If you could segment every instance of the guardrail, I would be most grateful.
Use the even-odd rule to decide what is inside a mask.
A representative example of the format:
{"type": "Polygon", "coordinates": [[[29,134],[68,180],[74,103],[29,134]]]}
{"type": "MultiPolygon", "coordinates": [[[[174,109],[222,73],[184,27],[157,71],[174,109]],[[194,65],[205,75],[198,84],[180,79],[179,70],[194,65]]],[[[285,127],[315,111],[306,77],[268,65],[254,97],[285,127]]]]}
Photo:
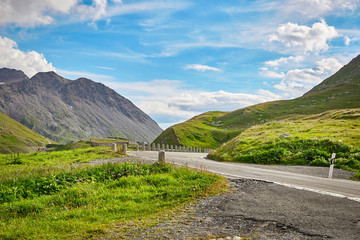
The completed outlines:
{"type": "Polygon", "coordinates": [[[207,148],[197,147],[182,146],[165,144],[157,144],[153,143],[151,144],[144,142],[140,143],[136,143],[130,142],[128,143],[113,143],[112,145],[115,151],[117,150],[117,146],[120,145],[122,146],[122,151],[126,153],[127,147],[132,148],[136,150],[137,151],[160,151],[162,150],[166,152],[188,152],[205,153],[209,153],[212,149],[207,148]]]}

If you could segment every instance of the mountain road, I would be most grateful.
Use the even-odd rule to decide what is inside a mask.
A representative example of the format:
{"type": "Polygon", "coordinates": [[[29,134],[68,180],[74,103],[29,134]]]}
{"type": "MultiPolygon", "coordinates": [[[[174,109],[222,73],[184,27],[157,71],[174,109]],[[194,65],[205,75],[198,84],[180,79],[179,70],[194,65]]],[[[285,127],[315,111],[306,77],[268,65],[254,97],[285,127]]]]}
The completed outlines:
{"type": "MultiPolygon", "coordinates": [[[[243,178],[259,180],[271,182],[289,187],[307,190],[340,197],[348,198],[360,202],[360,182],[343,179],[331,179],[326,177],[314,176],[306,174],[291,172],[292,166],[284,166],[280,169],[264,168],[264,166],[257,165],[227,162],[219,162],[207,159],[205,158],[207,153],[166,152],[165,155],[166,162],[173,163],[179,165],[187,166],[192,168],[201,169],[216,173],[231,178],[243,178]]],[[[135,151],[130,153],[131,155],[151,160],[158,160],[158,151],[135,151]]]]}

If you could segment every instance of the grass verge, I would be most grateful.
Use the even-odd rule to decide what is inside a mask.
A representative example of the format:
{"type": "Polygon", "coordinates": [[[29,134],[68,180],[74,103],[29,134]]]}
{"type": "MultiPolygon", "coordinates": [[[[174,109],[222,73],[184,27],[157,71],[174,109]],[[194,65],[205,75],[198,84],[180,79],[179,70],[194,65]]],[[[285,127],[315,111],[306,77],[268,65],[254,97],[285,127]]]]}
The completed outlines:
{"type": "MultiPolygon", "coordinates": [[[[33,173],[18,177],[17,171],[13,171],[6,177],[0,178],[0,239],[89,239],[108,234],[116,228],[120,230],[119,236],[121,237],[121,228],[131,223],[146,224],[154,224],[175,211],[181,206],[197,199],[223,192],[227,185],[223,178],[210,173],[169,166],[125,164],[82,165],[76,167],[59,164],[59,160],[50,159],[43,162],[49,162],[47,166],[58,166],[50,171],[43,173],[39,160],[32,163],[24,161],[30,168],[33,173]]],[[[15,165],[2,165],[5,169],[15,165]]],[[[21,164],[16,166],[21,168],[21,164]]]]}

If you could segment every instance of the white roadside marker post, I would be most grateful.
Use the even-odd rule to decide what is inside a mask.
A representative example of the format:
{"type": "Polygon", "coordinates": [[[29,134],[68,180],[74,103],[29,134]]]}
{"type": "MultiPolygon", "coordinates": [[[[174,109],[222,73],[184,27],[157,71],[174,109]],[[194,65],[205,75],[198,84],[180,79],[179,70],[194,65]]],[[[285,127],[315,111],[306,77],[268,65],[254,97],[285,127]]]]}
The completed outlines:
{"type": "Polygon", "coordinates": [[[331,165],[330,166],[328,178],[332,178],[334,166],[335,156],[336,158],[336,153],[332,153],[331,160],[331,165]]]}

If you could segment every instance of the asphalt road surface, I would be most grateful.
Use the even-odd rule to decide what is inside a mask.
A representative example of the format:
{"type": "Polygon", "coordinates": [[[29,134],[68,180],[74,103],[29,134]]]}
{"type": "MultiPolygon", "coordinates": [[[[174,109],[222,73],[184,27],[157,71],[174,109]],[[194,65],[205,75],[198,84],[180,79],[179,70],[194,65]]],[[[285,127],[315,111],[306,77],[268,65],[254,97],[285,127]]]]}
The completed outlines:
{"type": "MultiPolygon", "coordinates": [[[[327,179],[328,168],[324,168],[301,166],[272,166],[217,162],[203,158],[207,155],[203,153],[190,153],[166,152],[165,157],[167,162],[211,171],[228,177],[233,190],[229,193],[215,196],[200,200],[187,215],[141,230],[135,229],[133,235],[128,235],[132,239],[193,239],[197,237],[203,239],[212,239],[216,236],[222,236],[222,239],[239,239],[239,236],[260,240],[321,240],[325,239],[348,240],[360,240],[360,183],[346,179],[349,172],[337,169],[334,173],[334,179],[327,179]]],[[[130,152],[130,154],[146,160],[157,161],[159,152],[130,152]]]]}
{"type": "MultiPolygon", "coordinates": [[[[326,177],[320,177],[286,171],[286,168],[281,170],[267,169],[261,166],[237,163],[222,162],[218,162],[207,159],[205,159],[206,154],[204,153],[165,152],[165,156],[166,162],[187,166],[193,168],[202,169],[228,177],[253,179],[267,181],[294,188],[303,189],[340,197],[346,198],[360,202],[360,182],[342,179],[330,179],[326,177]]],[[[129,154],[146,159],[153,160],[158,160],[158,152],[154,151],[139,151],[137,152],[129,152],[129,154]]]]}

